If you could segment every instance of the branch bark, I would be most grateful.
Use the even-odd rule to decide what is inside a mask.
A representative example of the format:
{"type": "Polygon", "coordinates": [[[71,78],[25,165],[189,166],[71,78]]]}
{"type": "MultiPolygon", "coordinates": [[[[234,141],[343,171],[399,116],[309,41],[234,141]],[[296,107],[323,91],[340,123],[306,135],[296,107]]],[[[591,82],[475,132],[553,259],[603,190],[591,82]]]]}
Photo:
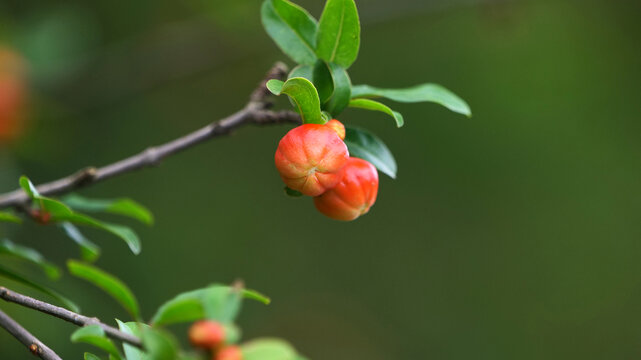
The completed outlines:
{"type": "Polygon", "coordinates": [[[84,316],[60,307],[14,292],[4,287],[0,287],[0,298],[8,302],[10,302],[48,314],[79,326],[98,325],[104,330],[106,335],[113,339],[121,341],[142,349],[143,347],[142,341],[138,337],[122,332],[115,328],[103,323],[97,318],[84,316]]]}
{"type": "Polygon", "coordinates": [[[49,348],[5,313],[0,310],[0,326],[6,330],[23,344],[35,355],[46,360],[62,360],[54,351],[49,348]]]}
{"type": "MultiPolygon", "coordinates": [[[[90,167],[80,170],[73,174],[57,180],[37,186],[38,191],[43,195],[59,195],[118,176],[141,169],[159,164],[165,158],[213,138],[225,135],[240,127],[248,124],[265,125],[287,123],[297,124],[301,122],[300,116],[292,111],[273,111],[268,109],[274,104],[271,95],[265,85],[269,79],[284,79],[287,74],[287,67],[281,63],[276,63],[268,73],[266,77],[252,93],[248,104],[241,110],[223,119],[219,120],[191,133],[158,146],[148,148],[140,153],[105,166],[100,168],[90,167]]],[[[0,195],[0,209],[10,207],[20,207],[28,201],[28,196],[21,188],[11,192],[0,195]]]]}

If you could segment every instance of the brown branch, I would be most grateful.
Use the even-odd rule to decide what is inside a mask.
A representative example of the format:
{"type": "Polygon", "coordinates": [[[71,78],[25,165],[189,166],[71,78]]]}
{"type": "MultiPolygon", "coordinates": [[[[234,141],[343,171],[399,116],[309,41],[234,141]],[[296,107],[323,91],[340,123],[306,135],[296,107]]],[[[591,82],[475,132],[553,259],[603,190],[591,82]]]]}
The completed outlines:
{"type": "Polygon", "coordinates": [[[98,325],[104,330],[106,335],[113,339],[121,341],[142,349],[143,347],[142,341],[137,337],[123,332],[115,328],[103,323],[97,318],[84,316],[60,307],[20,294],[12,291],[4,287],[0,287],[0,298],[8,302],[10,302],[48,314],[79,326],[98,325]]]}
{"type": "Polygon", "coordinates": [[[6,330],[23,344],[35,355],[46,360],[62,360],[54,351],[49,348],[14,320],[2,311],[0,309],[0,326],[6,330]]]}
{"type": "MultiPolygon", "coordinates": [[[[158,146],[148,148],[140,153],[105,166],[99,168],[89,167],[63,178],[37,186],[39,193],[43,195],[52,195],[68,193],[79,188],[97,183],[110,178],[155,165],[165,158],[210,139],[225,135],[242,126],[249,124],[264,125],[286,123],[301,123],[299,115],[292,111],[271,111],[272,101],[271,95],[264,85],[270,79],[284,79],[288,73],[285,65],[277,62],[264,79],[252,93],[248,104],[241,110],[231,115],[184,136],[158,146]]],[[[0,209],[10,207],[19,207],[28,201],[28,196],[21,188],[14,191],[0,195],[0,209]]]]}

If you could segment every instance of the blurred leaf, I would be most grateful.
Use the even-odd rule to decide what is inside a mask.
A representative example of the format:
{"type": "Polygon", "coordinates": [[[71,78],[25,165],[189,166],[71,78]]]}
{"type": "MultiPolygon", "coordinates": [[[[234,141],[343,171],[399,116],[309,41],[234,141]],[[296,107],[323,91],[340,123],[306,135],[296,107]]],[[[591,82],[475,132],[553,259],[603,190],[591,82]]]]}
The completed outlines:
{"type": "Polygon", "coordinates": [[[134,318],[138,319],[140,316],[138,303],[131,291],[124,283],[112,275],[105,272],[93,266],[69,259],[67,263],[70,273],[75,276],[86,280],[98,287],[110,295],[120,303],[134,318]]]}
{"type": "Polygon", "coordinates": [[[310,81],[313,81],[313,66],[309,65],[297,65],[288,75],[288,79],[296,77],[301,77],[305,78],[310,81]]]}
{"type": "Polygon", "coordinates": [[[7,239],[5,239],[0,242],[0,254],[7,254],[32,263],[40,267],[50,279],[58,279],[60,276],[60,269],[55,265],[49,262],[37,251],[33,249],[15,244],[7,239]]]}
{"type": "Polygon", "coordinates": [[[303,195],[301,192],[294,190],[286,186],[285,185],[284,190],[286,195],[290,197],[296,197],[294,198],[302,197],[303,195]]]}
{"type": "Polygon", "coordinates": [[[383,142],[376,136],[362,129],[350,127],[346,127],[346,132],[345,143],[348,147],[350,155],[356,157],[366,160],[373,164],[377,169],[386,174],[392,178],[396,178],[397,166],[396,162],[391,152],[383,142]]]}
{"type": "Polygon", "coordinates": [[[345,68],[349,68],[356,59],[358,54],[360,43],[360,26],[357,8],[354,0],[328,0],[326,4],[319,23],[316,54],[322,59],[331,63],[335,63],[345,68]]]}
{"type": "Polygon", "coordinates": [[[161,306],[153,317],[151,323],[155,325],[164,325],[183,322],[189,322],[206,318],[228,324],[234,320],[239,310],[241,297],[251,298],[266,303],[270,302],[267,298],[255,292],[246,290],[237,290],[229,286],[215,284],[205,288],[189,291],[178,295],[161,306]]]}
{"type": "Polygon", "coordinates": [[[22,223],[22,219],[15,215],[9,212],[6,212],[0,211],[0,222],[5,222],[22,223]]]}
{"type": "Polygon", "coordinates": [[[71,223],[67,222],[63,222],[61,225],[68,237],[78,244],[80,248],[83,260],[90,262],[94,261],[99,257],[100,253],[100,248],[89,240],[80,232],[76,226],[71,223]]]}
{"type": "Polygon", "coordinates": [[[276,95],[283,93],[287,94],[295,103],[304,123],[324,124],[321,115],[320,102],[317,90],[309,80],[301,77],[289,78],[284,84],[282,81],[274,79],[267,81],[267,88],[276,95]]]}
{"type": "Polygon", "coordinates": [[[242,292],[243,297],[249,299],[255,300],[260,302],[266,305],[268,305],[271,303],[271,299],[268,297],[256,291],[249,289],[243,289],[242,292]]]}
{"type": "Polygon", "coordinates": [[[63,203],[75,210],[94,212],[103,212],[126,216],[136,219],[145,224],[149,225],[153,224],[153,216],[147,208],[136,202],[128,198],[112,199],[91,199],[75,194],[71,194],[61,199],[63,203]]]}
{"type": "Polygon", "coordinates": [[[41,209],[47,212],[51,215],[52,219],[55,220],[58,218],[63,218],[72,214],[73,214],[72,210],[63,203],[53,199],[42,196],[39,194],[36,188],[30,180],[25,176],[20,176],[19,183],[21,187],[27,194],[30,198],[37,201],[41,209]]]}
{"type": "Polygon", "coordinates": [[[96,228],[106,231],[124,240],[134,254],[139,254],[141,250],[141,246],[140,241],[136,233],[128,227],[120,225],[103,222],[95,219],[83,214],[77,213],[74,213],[64,216],[57,217],[56,220],[62,220],[70,222],[74,224],[90,226],[96,228]]]}
{"type": "Polygon", "coordinates": [[[286,341],[274,338],[263,338],[250,341],[243,345],[241,347],[243,355],[243,360],[295,360],[299,359],[296,350],[288,343],[286,341]]]}
{"type": "Polygon", "coordinates": [[[335,119],[348,105],[351,97],[351,81],[346,70],[339,65],[332,63],[327,64],[333,83],[333,92],[331,97],[325,106],[325,109],[330,112],[335,119]]]}
{"type": "Polygon", "coordinates": [[[401,89],[388,89],[378,88],[367,85],[358,85],[352,87],[352,98],[363,97],[384,97],[395,101],[411,103],[416,102],[431,102],[439,104],[454,112],[462,114],[471,117],[472,115],[469,105],[459,97],[447,89],[439,85],[428,83],[412,87],[401,89]]]}
{"type": "Polygon", "coordinates": [[[121,359],[120,355],[117,349],[113,343],[110,339],[106,337],[104,330],[98,325],[89,325],[78,329],[71,336],[71,341],[74,343],[78,343],[80,342],[89,344],[97,347],[103,350],[112,355],[118,359],[121,359]]]}
{"type": "Polygon", "coordinates": [[[373,100],[367,99],[354,99],[349,102],[349,107],[383,112],[393,117],[396,122],[397,127],[402,127],[404,123],[404,120],[401,114],[393,110],[387,106],[379,102],[373,100]]]}
{"type": "Polygon", "coordinates": [[[93,354],[86,352],[84,354],[84,360],[101,360],[100,357],[97,356],[93,354]]]}
{"type": "MultiPolygon", "coordinates": [[[[127,334],[133,335],[141,338],[140,330],[139,330],[141,326],[148,326],[145,324],[143,324],[132,322],[123,323],[123,322],[117,319],[116,320],[119,326],[119,330],[127,334]]],[[[123,342],[123,349],[127,360],[143,360],[145,355],[143,351],[133,346],[123,342]]]]}
{"type": "Polygon", "coordinates": [[[316,46],[316,34],[318,25],[315,19],[304,9],[286,0],[265,0],[262,5],[261,14],[262,22],[266,31],[284,53],[298,63],[305,64],[313,64],[316,60],[316,55],[314,50],[316,46]]]}
{"type": "Polygon", "coordinates": [[[79,307],[73,302],[57,292],[53,290],[46,287],[40,285],[27,279],[4,267],[0,266],[0,276],[4,277],[32,288],[50,296],[60,302],[63,306],[72,311],[76,312],[80,312],[79,307]]]}
{"type": "Polygon", "coordinates": [[[141,336],[143,341],[144,346],[147,352],[145,359],[150,360],[175,360],[178,355],[178,347],[175,340],[167,333],[158,329],[155,329],[151,327],[143,327],[141,336]]]}
{"type": "Polygon", "coordinates": [[[31,199],[35,199],[39,194],[36,188],[33,184],[27,177],[23,175],[19,179],[19,184],[20,186],[31,199]]]}

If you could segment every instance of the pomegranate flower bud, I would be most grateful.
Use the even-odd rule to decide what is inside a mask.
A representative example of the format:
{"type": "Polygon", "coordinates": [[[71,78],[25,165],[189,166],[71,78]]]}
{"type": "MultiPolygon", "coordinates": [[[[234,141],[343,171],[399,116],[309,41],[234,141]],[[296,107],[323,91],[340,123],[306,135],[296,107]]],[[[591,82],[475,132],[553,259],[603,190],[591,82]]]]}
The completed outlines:
{"type": "Polygon", "coordinates": [[[345,165],[349,156],[347,147],[334,130],[324,125],[314,124],[305,124],[291,130],[281,139],[275,154],[275,165],[283,180],[288,187],[309,196],[318,196],[336,185],[340,180],[339,170],[345,165]]]}

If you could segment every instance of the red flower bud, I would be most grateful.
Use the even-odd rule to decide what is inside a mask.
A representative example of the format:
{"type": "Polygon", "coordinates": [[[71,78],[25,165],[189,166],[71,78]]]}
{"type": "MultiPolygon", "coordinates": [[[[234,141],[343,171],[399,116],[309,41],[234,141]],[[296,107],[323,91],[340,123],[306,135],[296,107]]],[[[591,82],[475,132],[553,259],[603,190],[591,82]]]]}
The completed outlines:
{"type": "Polygon", "coordinates": [[[358,158],[350,157],[347,163],[341,171],[342,179],[335,187],[327,191],[321,196],[314,198],[314,202],[317,209],[325,215],[333,219],[347,221],[351,221],[368,212],[370,208],[376,200],[379,182],[376,168],[370,163],[364,160],[358,158]]]}
{"type": "Polygon", "coordinates": [[[225,340],[225,332],[222,324],[214,321],[207,320],[203,320],[194,323],[189,330],[189,340],[194,347],[205,349],[214,349],[221,345],[225,340]]]}
{"type": "Polygon", "coordinates": [[[329,121],[324,125],[331,128],[338,134],[342,141],[343,140],[345,139],[346,132],[345,127],[341,122],[335,119],[333,119],[329,121]]]}
{"type": "Polygon", "coordinates": [[[4,48],[0,46],[0,143],[15,139],[20,132],[23,124],[26,100],[26,84],[24,60],[14,51],[8,48],[4,48]]]}
{"type": "Polygon", "coordinates": [[[241,349],[237,346],[227,346],[229,347],[222,348],[218,353],[214,355],[212,360],[242,360],[242,357],[243,358],[241,349]]]}
{"type": "Polygon", "coordinates": [[[42,225],[46,225],[50,222],[51,218],[51,213],[48,212],[44,210],[34,209],[32,209],[30,213],[31,217],[38,223],[42,225]]]}
{"type": "Polygon", "coordinates": [[[275,154],[275,165],[286,185],[290,188],[310,196],[317,196],[336,185],[340,180],[339,171],[345,164],[349,156],[347,147],[332,128],[317,124],[305,124],[291,130],[281,139],[275,154]]]}

